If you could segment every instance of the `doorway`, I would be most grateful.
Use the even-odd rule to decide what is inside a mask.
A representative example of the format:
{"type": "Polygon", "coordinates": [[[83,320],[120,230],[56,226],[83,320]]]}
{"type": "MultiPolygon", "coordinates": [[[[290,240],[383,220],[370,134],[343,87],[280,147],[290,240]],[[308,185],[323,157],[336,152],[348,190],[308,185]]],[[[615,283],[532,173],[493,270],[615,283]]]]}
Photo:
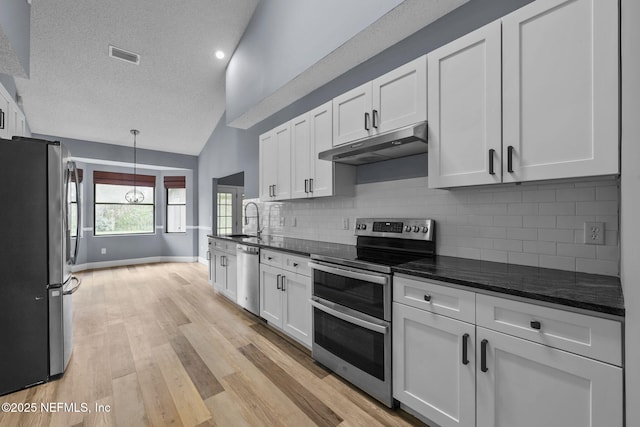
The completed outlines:
{"type": "Polygon", "coordinates": [[[244,183],[244,172],[240,172],[235,174],[220,178],[214,178],[212,181],[212,230],[214,235],[219,235],[238,234],[242,233],[243,215],[244,183]]]}

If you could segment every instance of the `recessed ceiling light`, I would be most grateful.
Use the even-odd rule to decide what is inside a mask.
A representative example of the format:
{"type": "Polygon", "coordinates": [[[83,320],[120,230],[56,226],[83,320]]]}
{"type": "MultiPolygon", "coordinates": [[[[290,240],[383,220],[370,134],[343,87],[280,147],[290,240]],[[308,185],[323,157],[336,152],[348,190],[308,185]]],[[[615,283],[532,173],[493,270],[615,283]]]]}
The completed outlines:
{"type": "Polygon", "coordinates": [[[221,59],[223,59],[225,57],[225,53],[223,51],[219,50],[218,49],[215,53],[216,58],[221,59]]]}

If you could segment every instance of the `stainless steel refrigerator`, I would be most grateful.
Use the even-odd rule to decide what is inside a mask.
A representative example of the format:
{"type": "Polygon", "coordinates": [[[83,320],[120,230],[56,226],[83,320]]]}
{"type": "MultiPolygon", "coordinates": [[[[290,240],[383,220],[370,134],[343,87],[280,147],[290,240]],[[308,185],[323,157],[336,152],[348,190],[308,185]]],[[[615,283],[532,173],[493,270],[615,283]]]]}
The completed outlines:
{"type": "Polygon", "coordinates": [[[2,331],[0,350],[0,395],[47,381],[63,374],[72,353],[72,295],[81,284],[72,274],[71,267],[77,260],[80,219],[80,201],[77,168],[65,146],[60,143],[27,138],[15,138],[11,140],[0,139],[0,327],[2,331]]]}

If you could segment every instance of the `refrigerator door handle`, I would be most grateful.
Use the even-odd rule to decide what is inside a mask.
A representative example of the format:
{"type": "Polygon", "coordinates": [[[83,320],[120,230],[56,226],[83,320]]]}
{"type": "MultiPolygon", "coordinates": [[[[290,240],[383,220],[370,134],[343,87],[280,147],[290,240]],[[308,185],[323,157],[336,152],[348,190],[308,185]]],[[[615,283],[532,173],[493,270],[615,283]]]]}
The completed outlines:
{"type": "Polygon", "coordinates": [[[78,170],[76,163],[72,161],[73,162],[69,162],[70,171],[72,171],[74,175],[75,182],[76,202],[76,234],[74,252],[73,256],[71,259],[71,263],[75,265],[77,260],[79,245],[81,218],[82,205],[80,201],[80,192],[78,170]]]}
{"type": "Polygon", "coordinates": [[[76,284],[72,289],[64,291],[63,294],[64,295],[70,295],[76,292],[79,288],[82,282],[78,277],[72,275],[71,280],[76,282],[76,284]]]}

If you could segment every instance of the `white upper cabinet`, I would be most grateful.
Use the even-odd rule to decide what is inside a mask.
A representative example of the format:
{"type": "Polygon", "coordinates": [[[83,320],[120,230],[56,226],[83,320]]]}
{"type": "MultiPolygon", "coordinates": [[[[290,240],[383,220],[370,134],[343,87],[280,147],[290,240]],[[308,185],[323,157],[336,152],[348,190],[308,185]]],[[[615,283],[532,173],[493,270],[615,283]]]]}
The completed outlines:
{"type": "Polygon", "coordinates": [[[333,145],[338,145],[363,138],[369,136],[372,128],[371,121],[371,112],[372,86],[371,81],[367,83],[338,96],[333,99],[333,114],[334,118],[333,135],[333,145]]]}
{"type": "Polygon", "coordinates": [[[382,133],[427,120],[427,63],[426,56],[422,56],[372,81],[372,133],[382,133]]]}
{"type": "Polygon", "coordinates": [[[505,167],[503,182],[611,174],[618,173],[619,134],[618,81],[619,41],[618,0],[538,0],[506,16],[503,20],[503,148],[504,166],[511,162],[511,168],[505,167]]]}
{"type": "Polygon", "coordinates": [[[289,199],[291,195],[291,162],[290,158],[291,140],[290,123],[288,122],[260,136],[259,151],[260,185],[260,199],[264,201],[289,199]]]}
{"type": "Polygon", "coordinates": [[[291,199],[353,194],[355,176],[355,170],[353,166],[338,164],[318,158],[318,153],[332,148],[332,102],[330,101],[290,121],[291,133],[291,199]]]}
{"type": "Polygon", "coordinates": [[[277,157],[277,147],[275,143],[275,139],[273,135],[273,130],[259,136],[259,164],[260,200],[272,200],[274,196],[273,187],[277,179],[276,171],[278,162],[277,157]]]}
{"type": "Polygon", "coordinates": [[[29,136],[27,129],[25,115],[4,86],[0,83],[0,138],[10,139],[14,136],[29,136]]]}
{"type": "Polygon", "coordinates": [[[537,0],[506,16],[499,22],[490,24],[429,54],[428,104],[429,108],[429,184],[432,188],[617,174],[619,170],[618,5],[617,0],[537,0]]]}
{"type": "Polygon", "coordinates": [[[363,138],[392,130],[426,120],[426,56],[422,56],[372,81],[368,82],[333,99],[333,145],[339,145],[363,138]]]}
{"type": "Polygon", "coordinates": [[[433,188],[495,183],[501,181],[501,125],[501,24],[496,21],[427,54],[429,71],[428,80],[429,140],[429,186],[433,188]]]}
{"type": "Polygon", "coordinates": [[[1,91],[0,89],[0,138],[8,139],[12,136],[10,132],[11,125],[10,127],[11,120],[10,107],[12,100],[11,98],[0,84],[1,91]]]}

